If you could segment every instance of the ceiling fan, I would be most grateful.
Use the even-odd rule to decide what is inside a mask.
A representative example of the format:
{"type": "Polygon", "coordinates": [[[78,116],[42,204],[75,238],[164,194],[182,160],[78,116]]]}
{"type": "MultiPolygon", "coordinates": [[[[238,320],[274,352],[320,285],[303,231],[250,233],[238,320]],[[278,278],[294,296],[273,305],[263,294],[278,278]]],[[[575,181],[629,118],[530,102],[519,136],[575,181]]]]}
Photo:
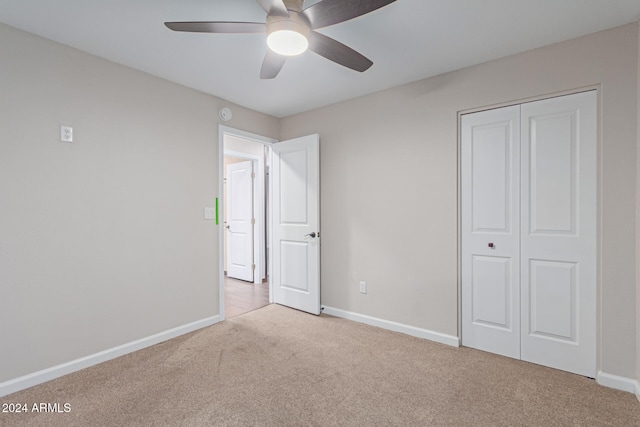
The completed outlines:
{"type": "Polygon", "coordinates": [[[263,62],[260,75],[261,79],[271,79],[276,77],[282,68],[288,56],[301,54],[308,49],[336,63],[359,72],[366,71],[374,63],[358,52],[332,38],[315,31],[317,29],[343,22],[371,12],[392,3],[397,0],[322,0],[303,10],[303,0],[256,0],[267,13],[266,23],[247,22],[203,21],[181,22],[164,22],[170,30],[185,32],[218,33],[266,33],[268,48],[263,62]]]}

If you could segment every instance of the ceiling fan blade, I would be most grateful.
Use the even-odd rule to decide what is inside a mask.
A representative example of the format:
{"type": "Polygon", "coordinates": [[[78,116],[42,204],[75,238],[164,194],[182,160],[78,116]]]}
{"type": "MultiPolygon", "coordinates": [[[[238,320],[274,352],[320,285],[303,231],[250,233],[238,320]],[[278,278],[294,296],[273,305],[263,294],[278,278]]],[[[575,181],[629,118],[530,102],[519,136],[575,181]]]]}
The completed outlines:
{"type": "Polygon", "coordinates": [[[284,4],[283,0],[256,0],[266,12],[270,15],[285,16],[289,16],[289,14],[285,4],[284,4]]]}
{"type": "Polygon", "coordinates": [[[347,46],[333,39],[315,31],[311,31],[309,35],[309,49],[322,56],[334,62],[356,71],[363,72],[372,66],[373,62],[358,52],[347,46]]]}
{"type": "Polygon", "coordinates": [[[320,28],[343,22],[371,12],[396,1],[397,0],[352,0],[348,1],[342,0],[323,0],[305,9],[302,13],[310,20],[312,29],[320,28]]]}
{"type": "Polygon", "coordinates": [[[276,77],[282,68],[286,60],[286,56],[280,55],[274,52],[268,48],[262,66],[260,76],[261,79],[272,79],[276,77]]]}
{"type": "Polygon", "coordinates": [[[214,33],[264,33],[266,30],[266,24],[262,23],[246,22],[233,22],[211,21],[193,21],[191,22],[165,22],[165,26],[174,31],[187,32],[214,33]]]}

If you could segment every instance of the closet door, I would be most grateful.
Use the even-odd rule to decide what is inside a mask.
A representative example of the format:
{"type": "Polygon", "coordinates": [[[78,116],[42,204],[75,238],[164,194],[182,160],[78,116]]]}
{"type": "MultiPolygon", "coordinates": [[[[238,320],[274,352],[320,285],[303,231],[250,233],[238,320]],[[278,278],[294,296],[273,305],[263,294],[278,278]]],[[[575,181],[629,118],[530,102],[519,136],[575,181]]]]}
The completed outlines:
{"type": "Polygon", "coordinates": [[[497,109],[463,116],[461,123],[461,200],[462,224],[461,235],[462,314],[462,345],[520,359],[520,331],[519,212],[520,174],[520,106],[497,109]]]}
{"type": "Polygon", "coordinates": [[[521,356],[523,360],[591,377],[596,374],[596,173],[596,91],[523,104],[521,108],[522,119],[521,264],[522,321],[521,356]]]}

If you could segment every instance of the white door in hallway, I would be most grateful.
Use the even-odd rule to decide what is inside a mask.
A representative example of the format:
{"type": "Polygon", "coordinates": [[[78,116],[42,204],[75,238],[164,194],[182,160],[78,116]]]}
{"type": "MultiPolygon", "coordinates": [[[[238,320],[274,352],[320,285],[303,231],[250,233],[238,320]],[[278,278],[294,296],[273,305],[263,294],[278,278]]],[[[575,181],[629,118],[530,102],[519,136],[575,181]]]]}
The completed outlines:
{"type": "Polygon", "coordinates": [[[462,116],[461,125],[461,218],[462,344],[591,377],[595,377],[596,361],[596,158],[596,92],[592,91],[462,116]]]}
{"type": "Polygon", "coordinates": [[[226,207],[227,257],[227,276],[247,281],[254,281],[253,254],[253,172],[252,161],[243,161],[228,165],[226,172],[226,182],[227,202],[226,207]]]}
{"type": "Polygon", "coordinates": [[[319,135],[312,135],[278,143],[272,145],[271,179],[272,220],[272,265],[273,299],[277,303],[314,314],[320,314],[320,254],[319,201],[319,135]]]}

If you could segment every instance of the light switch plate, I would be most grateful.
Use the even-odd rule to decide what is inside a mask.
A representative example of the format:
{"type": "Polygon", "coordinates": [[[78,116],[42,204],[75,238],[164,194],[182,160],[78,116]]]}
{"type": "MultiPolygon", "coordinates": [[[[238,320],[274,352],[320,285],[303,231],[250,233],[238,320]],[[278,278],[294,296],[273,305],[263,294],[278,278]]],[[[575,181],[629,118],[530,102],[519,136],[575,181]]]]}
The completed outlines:
{"type": "Polygon", "coordinates": [[[363,281],[360,281],[359,285],[359,289],[360,293],[365,294],[367,293],[367,283],[363,281]]]}
{"type": "Polygon", "coordinates": [[[69,126],[60,126],[60,141],[65,142],[72,142],[73,140],[73,128],[69,126]]]}
{"type": "Polygon", "coordinates": [[[204,210],[204,218],[207,220],[211,220],[215,219],[215,211],[213,207],[205,207],[204,210]]]}

